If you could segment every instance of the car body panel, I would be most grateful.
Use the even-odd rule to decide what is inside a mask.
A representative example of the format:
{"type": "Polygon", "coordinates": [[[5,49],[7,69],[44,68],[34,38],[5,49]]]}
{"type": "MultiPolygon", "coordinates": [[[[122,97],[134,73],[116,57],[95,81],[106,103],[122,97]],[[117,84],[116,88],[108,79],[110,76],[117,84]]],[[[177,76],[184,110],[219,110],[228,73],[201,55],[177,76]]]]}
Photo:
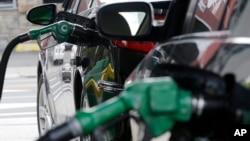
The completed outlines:
{"type": "MultiPolygon", "coordinates": [[[[65,42],[63,43],[57,44],[56,40],[51,33],[44,35],[40,38],[39,42],[41,49],[39,53],[39,57],[38,76],[43,76],[46,88],[46,92],[48,97],[50,108],[52,112],[53,121],[53,125],[57,125],[62,123],[66,121],[76,113],[76,111],[80,109],[82,94],[87,94],[90,99],[88,103],[91,106],[97,105],[115,95],[111,94],[107,94],[99,89],[96,83],[100,80],[114,81],[114,77],[113,60],[110,48],[106,41],[102,43],[94,44],[89,44],[77,45],[70,43],[65,42]],[[82,60],[88,58],[89,64],[86,65],[82,60]]],[[[90,20],[95,12],[95,8],[91,8],[79,13],[79,15],[90,18],[90,20]]],[[[110,140],[113,138],[110,134],[110,140]]],[[[76,9],[75,6],[71,8],[76,9]]],[[[73,10],[69,9],[69,11],[75,11],[73,10]]]]}
{"type": "MultiPolygon", "coordinates": [[[[46,53],[40,53],[40,57],[38,58],[43,58],[46,60],[39,62],[42,66],[42,70],[45,82],[46,88],[46,90],[52,99],[49,104],[53,105],[54,113],[54,121],[57,123],[61,123],[68,119],[69,117],[74,115],[75,111],[74,100],[72,96],[73,91],[72,84],[73,84],[70,80],[69,83],[64,83],[66,82],[61,80],[63,80],[62,76],[65,72],[62,71],[62,68],[67,64],[71,65],[70,64],[71,59],[70,54],[70,52],[66,51],[65,52],[65,47],[64,45],[68,43],[62,43],[64,44],[57,45],[53,47],[49,47],[45,50],[41,51],[46,53]],[[55,58],[55,54],[59,54],[57,58],[55,58]]],[[[68,79],[72,80],[73,72],[71,72],[73,71],[67,72],[68,79]]]]}
{"type": "MultiPolygon", "coordinates": [[[[46,86],[46,90],[48,97],[51,110],[52,108],[53,124],[56,125],[64,122],[75,114],[76,110],[74,95],[74,74],[77,69],[75,64],[75,60],[77,52],[76,46],[72,44],[65,42],[57,45],[56,39],[50,34],[45,35],[41,38],[39,42],[41,47],[39,54],[39,60],[38,73],[40,72],[44,78],[43,78],[46,86]]],[[[75,7],[74,6],[68,11],[74,11],[75,7]]],[[[73,5],[75,1],[74,0],[73,5]]],[[[40,76],[40,74],[37,75],[40,76]]]]}
{"type": "MultiPolygon", "coordinates": [[[[53,111],[53,116],[54,124],[59,124],[67,120],[76,113],[75,112],[81,108],[82,97],[87,95],[89,101],[89,106],[94,106],[118,94],[119,93],[110,93],[99,89],[98,84],[98,80],[106,80],[112,82],[116,82],[122,85],[127,77],[134,68],[142,59],[146,53],[119,47],[119,46],[106,41],[96,44],[85,44],[77,45],[70,43],[66,43],[57,44],[56,41],[52,35],[48,34],[40,40],[41,50],[39,53],[39,64],[38,68],[44,79],[47,93],[52,111],[53,111]],[[87,62],[83,62],[84,58],[87,62]]],[[[94,5],[97,0],[81,1],[74,0],[73,3],[88,3],[88,6],[81,7],[75,6],[71,6],[68,11],[93,20],[96,14],[97,9],[99,5],[94,5]]]]}
{"type": "Polygon", "coordinates": [[[109,48],[104,44],[102,45],[94,46],[88,47],[90,46],[83,47],[80,52],[83,59],[86,60],[86,64],[82,64],[82,66],[87,66],[82,69],[86,70],[84,72],[84,89],[87,91],[85,92],[88,96],[90,106],[93,106],[102,102],[106,100],[112,96],[112,94],[103,94],[106,93],[99,89],[98,84],[97,84],[99,80],[104,80],[113,81],[115,80],[114,75],[114,71],[113,64],[112,60],[113,60],[111,52],[109,48]]]}

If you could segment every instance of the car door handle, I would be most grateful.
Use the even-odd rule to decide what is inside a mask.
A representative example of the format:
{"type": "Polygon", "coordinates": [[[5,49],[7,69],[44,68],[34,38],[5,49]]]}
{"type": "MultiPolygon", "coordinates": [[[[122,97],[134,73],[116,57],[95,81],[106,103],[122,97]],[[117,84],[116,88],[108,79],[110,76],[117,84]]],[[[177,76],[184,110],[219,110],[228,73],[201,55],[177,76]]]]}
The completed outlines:
{"type": "Polygon", "coordinates": [[[123,85],[119,84],[115,82],[107,81],[103,80],[99,80],[101,81],[98,81],[98,85],[99,89],[100,89],[106,92],[111,93],[118,93],[123,90],[123,85]]]}

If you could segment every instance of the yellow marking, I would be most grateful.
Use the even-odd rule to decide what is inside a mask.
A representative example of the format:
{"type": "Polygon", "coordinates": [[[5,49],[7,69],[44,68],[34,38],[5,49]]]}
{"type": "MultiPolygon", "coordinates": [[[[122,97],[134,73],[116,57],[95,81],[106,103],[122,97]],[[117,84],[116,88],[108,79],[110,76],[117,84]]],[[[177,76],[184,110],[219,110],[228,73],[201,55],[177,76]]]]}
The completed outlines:
{"type": "Polygon", "coordinates": [[[97,98],[98,98],[102,97],[103,93],[98,87],[98,86],[94,79],[90,79],[86,84],[86,85],[87,90],[91,85],[93,87],[94,91],[95,94],[97,98]]]}
{"type": "Polygon", "coordinates": [[[114,70],[111,65],[110,62],[107,67],[104,69],[102,73],[103,73],[102,78],[101,76],[101,80],[108,80],[108,78],[114,79],[114,70]]]}
{"type": "MultiPolygon", "coordinates": [[[[86,87],[87,89],[92,86],[95,94],[97,98],[98,99],[102,98],[103,94],[103,91],[99,89],[97,82],[93,79],[91,79],[86,83],[86,87]]],[[[112,67],[110,63],[108,65],[102,72],[101,80],[108,80],[109,78],[114,79],[114,69],[112,67]]]]}
{"type": "Polygon", "coordinates": [[[32,51],[36,52],[40,51],[39,45],[36,43],[22,43],[18,44],[15,50],[17,52],[27,52],[32,51]]]}

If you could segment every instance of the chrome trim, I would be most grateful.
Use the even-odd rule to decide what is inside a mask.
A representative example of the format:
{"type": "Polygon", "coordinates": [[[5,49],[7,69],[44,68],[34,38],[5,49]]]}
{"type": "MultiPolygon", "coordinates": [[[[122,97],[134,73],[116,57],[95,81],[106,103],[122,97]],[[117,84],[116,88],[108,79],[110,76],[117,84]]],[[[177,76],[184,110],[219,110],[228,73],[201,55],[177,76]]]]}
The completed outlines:
{"type": "Polygon", "coordinates": [[[205,99],[204,101],[203,97],[198,97],[200,98],[194,98],[192,99],[193,111],[197,113],[198,117],[199,116],[201,115],[205,105],[205,99]]]}
{"type": "Polygon", "coordinates": [[[103,91],[111,93],[115,93],[123,90],[123,86],[117,83],[103,80],[99,80],[101,81],[98,81],[98,85],[99,89],[103,90],[103,91]]]}

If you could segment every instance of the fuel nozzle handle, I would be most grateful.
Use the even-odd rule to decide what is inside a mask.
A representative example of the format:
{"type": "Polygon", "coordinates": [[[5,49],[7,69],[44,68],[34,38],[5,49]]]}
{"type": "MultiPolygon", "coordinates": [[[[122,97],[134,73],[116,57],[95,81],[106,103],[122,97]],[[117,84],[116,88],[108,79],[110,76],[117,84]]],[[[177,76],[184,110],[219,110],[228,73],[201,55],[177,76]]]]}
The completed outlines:
{"type": "Polygon", "coordinates": [[[51,32],[53,33],[59,43],[68,41],[69,37],[75,37],[85,41],[91,41],[94,39],[101,39],[101,38],[98,34],[98,32],[92,29],[82,27],[81,25],[75,24],[65,21],[60,21],[55,23],[39,29],[34,29],[29,31],[29,35],[30,35],[32,39],[37,39],[42,35],[51,32]]]}
{"type": "Polygon", "coordinates": [[[230,108],[231,104],[230,99],[226,98],[222,98],[218,99],[213,97],[201,99],[200,100],[193,96],[190,91],[185,90],[180,88],[170,77],[160,77],[156,78],[147,78],[142,80],[138,80],[129,85],[125,87],[124,91],[121,92],[119,96],[113,98],[101,104],[84,111],[80,111],[74,116],[73,120],[48,132],[39,141],[55,141],[73,138],[81,135],[82,134],[87,135],[93,132],[96,128],[101,126],[109,122],[114,119],[118,116],[132,109],[138,111],[138,112],[142,119],[147,125],[153,136],[158,136],[172,129],[176,122],[186,122],[190,121],[193,114],[202,111],[202,114],[207,111],[213,111],[219,108],[226,109],[230,108]],[[56,136],[58,138],[52,138],[56,136]],[[63,136],[60,138],[58,137],[63,136]]]}
{"type": "Polygon", "coordinates": [[[0,99],[1,101],[3,87],[4,83],[6,68],[8,63],[9,57],[11,53],[17,44],[31,40],[36,40],[40,38],[40,36],[51,32],[56,38],[59,44],[60,43],[68,41],[69,37],[73,36],[81,39],[82,40],[92,39],[93,41],[93,36],[99,37],[95,30],[87,29],[82,27],[82,26],[65,21],[60,21],[53,24],[37,29],[33,29],[25,33],[19,35],[10,41],[8,45],[6,47],[2,55],[0,67],[0,99]]]}
{"type": "MultiPolygon", "coordinates": [[[[192,110],[192,101],[191,92],[183,90],[178,87],[173,80],[167,77],[163,77],[161,78],[145,79],[142,81],[136,81],[131,85],[127,86],[123,92],[117,97],[115,97],[99,105],[92,108],[87,111],[80,111],[76,114],[74,118],[77,122],[69,122],[63,125],[64,128],[68,128],[67,130],[60,127],[53,130],[47,132],[46,137],[50,136],[54,136],[64,131],[67,131],[71,133],[63,133],[66,135],[70,135],[66,138],[72,137],[73,133],[78,133],[73,137],[79,136],[81,132],[85,135],[92,133],[96,128],[101,126],[109,122],[117,117],[122,114],[128,111],[133,109],[139,112],[141,117],[149,127],[151,131],[154,136],[158,136],[172,129],[176,121],[187,121],[191,118],[192,110]],[[80,125],[81,129],[78,128],[80,125]],[[70,126],[67,124],[71,124],[70,126]]],[[[58,141],[50,138],[50,139],[46,138],[47,141],[58,141]]]]}
{"type": "Polygon", "coordinates": [[[38,139],[38,141],[67,141],[78,136],[82,134],[82,132],[81,127],[79,123],[77,123],[78,121],[74,119],[71,120],[55,128],[50,130],[50,132],[49,132],[45,135],[38,139]]]}
{"type": "Polygon", "coordinates": [[[82,40],[90,42],[93,41],[98,41],[103,39],[101,38],[96,30],[88,28],[85,28],[79,25],[75,25],[74,29],[72,33],[72,35],[77,37],[81,39],[82,40]]]}
{"type": "Polygon", "coordinates": [[[57,22],[53,24],[37,29],[33,29],[28,32],[29,36],[30,34],[31,39],[35,40],[39,39],[40,36],[51,32],[52,33],[53,33],[59,43],[67,41],[68,39],[71,35],[74,29],[75,26],[76,25],[66,21],[60,21],[58,22],[57,22]]]}

